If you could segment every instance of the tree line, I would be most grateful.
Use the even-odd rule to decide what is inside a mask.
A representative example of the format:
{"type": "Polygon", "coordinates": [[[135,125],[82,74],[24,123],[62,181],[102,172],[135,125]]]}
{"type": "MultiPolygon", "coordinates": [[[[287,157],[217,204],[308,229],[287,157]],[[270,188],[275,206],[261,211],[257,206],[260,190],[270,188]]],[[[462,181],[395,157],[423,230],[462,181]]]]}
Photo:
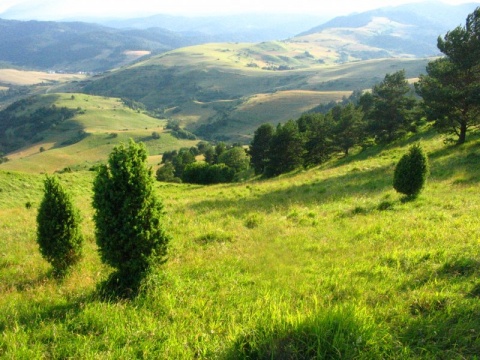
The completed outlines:
{"type": "Polygon", "coordinates": [[[307,167],[318,165],[326,161],[334,154],[341,152],[347,155],[352,148],[358,146],[367,146],[373,143],[389,143],[403,136],[410,131],[416,131],[419,124],[417,115],[419,108],[414,92],[405,77],[405,71],[401,70],[393,74],[387,74],[382,82],[374,86],[371,91],[362,94],[354,93],[348,101],[331,107],[326,113],[317,112],[304,114],[296,120],[290,120],[275,127],[270,124],[263,124],[255,132],[249,150],[252,167],[257,175],[275,176],[295,169],[302,166],[307,167]]]}
{"type": "Polygon", "coordinates": [[[228,183],[240,178],[242,174],[246,176],[249,168],[249,157],[246,151],[240,144],[236,144],[229,146],[222,142],[214,145],[202,141],[196,146],[189,148],[182,148],[179,150],[168,151],[163,154],[161,165],[163,164],[156,172],[156,177],[158,181],[175,182],[181,182],[207,185],[209,184],[228,183]],[[204,161],[197,161],[197,157],[202,157],[204,161]]]}
{"type": "Polygon", "coordinates": [[[430,62],[427,66],[425,75],[421,75],[414,87],[409,85],[403,70],[385,76],[384,80],[365,93],[354,92],[351,97],[338,104],[328,104],[315,110],[324,111],[304,114],[298,120],[290,120],[274,127],[270,124],[264,124],[257,128],[250,146],[251,165],[257,175],[274,176],[302,167],[309,167],[323,163],[334,154],[342,152],[347,156],[353,147],[375,144],[387,144],[403,137],[408,133],[416,132],[420,126],[429,122],[440,132],[453,136],[448,139],[460,145],[466,141],[467,132],[480,124],[480,8],[477,9],[467,17],[465,26],[459,26],[438,39],[437,47],[445,56],[430,62]]]}

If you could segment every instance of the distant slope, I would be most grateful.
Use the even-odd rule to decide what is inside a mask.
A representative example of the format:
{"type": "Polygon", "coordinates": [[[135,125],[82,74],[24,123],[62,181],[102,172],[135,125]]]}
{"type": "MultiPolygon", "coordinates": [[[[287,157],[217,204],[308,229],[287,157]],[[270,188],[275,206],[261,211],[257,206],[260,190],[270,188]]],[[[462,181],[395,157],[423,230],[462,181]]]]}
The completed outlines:
{"type": "Polygon", "coordinates": [[[170,31],[158,28],[147,30],[121,30],[88,23],[70,22],[17,21],[0,19],[0,62],[20,67],[76,72],[78,71],[93,72],[103,71],[129,63],[147,53],[158,53],[190,44],[190,42],[181,36],[170,31]]]}
{"type": "Polygon", "coordinates": [[[81,94],[53,94],[34,97],[22,102],[15,110],[17,116],[33,114],[39,109],[46,113],[45,109],[60,109],[65,108],[73,112],[73,116],[62,119],[57,118],[49,124],[37,126],[39,131],[28,138],[22,137],[28,129],[35,127],[34,123],[26,124],[14,123],[7,126],[4,121],[4,113],[0,111],[0,141],[7,137],[11,141],[17,140],[22,147],[5,155],[11,160],[1,165],[0,169],[18,170],[27,172],[60,171],[66,168],[77,169],[87,169],[99,162],[105,161],[114,146],[131,138],[137,141],[143,141],[146,145],[152,160],[152,164],[159,163],[159,154],[184,146],[189,147],[195,145],[198,141],[176,139],[164,128],[166,121],[153,118],[138,110],[134,110],[128,107],[119,99],[92,96],[81,94]],[[151,135],[156,131],[160,136],[159,140],[151,135]]]}
{"type": "Polygon", "coordinates": [[[209,138],[247,142],[247,137],[260,123],[269,122],[275,124],[298,116],[309,108],[333,100],[339,100],[350,91],[369,88],[383,79],[384,75],[405,68],[409,77],[416,77],[425,70],[427,59],[387,59],[339,64],[337,53],[310,44],[286,41],[255,44],[210,44],[179,49],[152,58],[129,67],[100,76],[84,84],[82,91],[93,94],[116,97],[127,97],[141,102],[151,109],[155,109],[164,116],[176,118],[189,125],[189,129],[209,138]],[[252,102],[252,97],[264,100],[252,102]]]}
{"type": "Polygon", "coordinates": [[[198,40],[205,39],[201,42],[258,42],[285,39],[293,36],[327,19],[321,15],[297,14],[256,14],[240,14],[216,16],[177,16],[160,14],[142,18],[99,21],[104,25],[117,28],[125,28],[146,29],[158,27],[164,28],[198,40]]]}
{"type": "Polygon", "coordinates": [[[35,85],[49,83],[61,83],[71,81],[76,81],[80,80],[85,79],[85,76],[80,74],[61,74],[44,72],[32,71],[23,71],[15,69],[0,69],[0,84],[6,88],[10,86],[20,86],[35,85]]]}
{"type": "Polygon", "coordinates": [[[387,7],[365,12],[335,18],[322,25],[313,28],[295,37],[295,41],[300,41],[321,44],[337,51],[341,50],[343,61],[368,59],[382,57],[418,57],[431,56],[439,53],[436,44],[437,37],[464,23],[466,18],[480,3],[472,3],[455,6],[436,1],[426,1],[428,2],[416,3],[393,7],[387,7]]]}

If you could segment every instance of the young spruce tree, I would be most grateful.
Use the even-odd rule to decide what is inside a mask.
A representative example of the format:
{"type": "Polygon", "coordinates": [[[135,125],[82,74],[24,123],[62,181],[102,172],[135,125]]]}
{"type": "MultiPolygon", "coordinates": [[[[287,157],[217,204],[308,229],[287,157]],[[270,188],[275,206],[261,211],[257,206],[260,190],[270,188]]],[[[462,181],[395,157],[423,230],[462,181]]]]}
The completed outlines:
{"type": "Polygon", "coordinates": [[[410,147],[408,153],[403,156],[397,164],[394,173],[394,177],[393,186],[396,191],[406,195],[414,197],[418,195],[425,185],[426,179],[429,173],[429,165],[427,157],[420,145],[417,144],[410,147]]]}
{"type": "Polygon", "coordinates": [[[153,262],[162,263],[166,260],[167,246],[169,238],[165,233],[161,223],[161,218],[163,206],[154,194],[152,171],[147,166],[147,153],[144,144],[137,144],[131,139],[128,146],[122,145],[115,147],[109,157],[107,165],[101,166],[94,181],[94,190],[93,205],[95,209],[94,217],[96,229],[96,239],[102,261],[118,270],[112,278],[121,289],[129,289],[135,291],[153,262]]]}
{"type": "Polygon", "coordinates": [[[79,212],[74,206],[70,196],[61,185],[57,177],[53,176],[47,176],[44,182],[44,196],[39,209],[37,217],[37,241],[39,245],[42,256],[53,266],[55,275],[60,276],[64,275],[71,266],[78,262],[81,257],[82,252],[83,238],[80,226],[81,220],[79,212]]]}

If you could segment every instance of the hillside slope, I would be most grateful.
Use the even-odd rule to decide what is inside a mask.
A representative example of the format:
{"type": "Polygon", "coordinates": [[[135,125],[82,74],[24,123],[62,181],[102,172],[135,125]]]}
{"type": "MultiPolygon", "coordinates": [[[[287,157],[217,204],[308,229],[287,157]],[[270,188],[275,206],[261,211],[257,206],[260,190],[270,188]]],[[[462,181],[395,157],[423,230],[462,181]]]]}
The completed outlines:
{"type": "Polygon", "coordinates": [[[324,48],[310,44],[285,41],[261,43],[256,45],[223,43],[194,46],[175,50],[125,68],[100,76],[82,84],[81,91],[98,95],[130,98],[143,103],[150,109],[154,109],[161,115],[179,119],[193,131],[197,131],[202,126],[208,126],[208,131],[199,130],[202,135],[215,139],[245,141],[257,126],[266,122],[277,123],[298,117],[301,113],[322,103],[339,100],[353,90],[370,88],[376,83],[382,80],[385,74],[405,69],[407,76],[414,78],[425,71],[428,59],[385,59],[338,64],[336,54],[324,48]]]}
{"type": "Polygon", "coordinates": [[[288,174],[276,179],[207,187],[157,183],[156,190],[165,205],[164,227],[172,237],[168,263],[155,267],[141,295],[135,299],[116,301],[110,298],[106,302],[98,288],[112,270],[102,265],[96,250],[91,204],[93,172],[80,172],[59,175],[61,182],[67,186],[84,217],[85,249],[83,260],[62,283],[49,275],[50,266],[40,257],[35,239],[35,217],[42,195],[42,176],[0,171],[0,297],[1,355],[8,358],[70,357],[75,358],[134,358],[140,355],[150,358],[302,358],[327,357],[386,359],[473,358],[479,353],[480,241],[479,140],[475,137],[462,147],[445,147],[442,137],[428,132],[386,147],[375,147],[347,158],[335,159],[319,168],[288,174]],[[429,156],[432,172],[424,192],[414,201],[406,201],[392,190],[393,167],[410,145],[420,139],[429,156]]]}
{"type": "Polygon", "coordinates": [[[422,2],[397,6],[384,7],[370,11],[338,17],[298,35],[294,40],[312,43],[318,43],[340,52],[343,61],[368,59],[382,57],[417,57],[434,56],[440,53],[436,47],[438,37],[463,23],[468,15],[480,5],[475,3],[456,5],[452,5],[437,1],[422,2]]]}
{"type": "Polygon", "coordinates": [[[34,69],[76,72],[99,72],[130,63],[146,54],[162,52],[187,45],[192,43],[178,34],[159,28],[143,30],[114,29],[95,24],[76,22],[17,21],[0,19],[0,62],[13,66],[34,69]]]}
{"type": "Polygon", "coordinates": [[[16,170],[28,172],[49,172],[67,170],[89,169],[96,164],[106,160],[113,147],[121,142],[127,142],[129,138],[145,143],[150,153],[152,166],[160,161],[162,152],[195,145],[198,141],[176,139],[169,131],[163,130],[167,122],[149,116],[142,111],[130,108],[119,99],[99,97],[81,94],[51,94],[28,99],[20,103],[14,113],[18,116],[36,114],[38,109],[45,115],[51,109],[72,111],[73,116],[53,117],[52,122],[48,124],[48,117],[41,117],[47,125],[36,126],[37,117],[26,117],[26,122],[21,122],[15,117],[13,123],[7,125],[0,115],[0,142],[8,141],[22,147],[5,154],[10,161],[0,165],[1,169],[16,170]],[[34,128],[34,135],[24,138],[25,133],[34,128]],[[154,132],[159,135],[153,137],[154,132]]]}

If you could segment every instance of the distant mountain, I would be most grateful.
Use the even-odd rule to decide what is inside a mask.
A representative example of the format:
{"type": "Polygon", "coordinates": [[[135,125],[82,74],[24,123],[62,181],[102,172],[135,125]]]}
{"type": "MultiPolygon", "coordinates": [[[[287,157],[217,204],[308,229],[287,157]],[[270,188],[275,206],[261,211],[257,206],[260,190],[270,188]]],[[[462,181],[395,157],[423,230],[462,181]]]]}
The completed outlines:
{"type": "Polygon", "coordinates": [[[436,1],[426,1],[428,2],[416,3],[393,7],[387,7],[361,13],[338,17],[300,34],[293,39],[297,41],[308,41],[341,50],[344,60],[362,60],[381,57],[423,57],[438,54],[438,50],[436,46],[438,36],[442,35],[458,26],[463,25],[468,14],[472,12],[480,3],[472,3],[455,6],[436,1]]]}
{"type": "Polygon", "coordinates": [[[321,20],[315,16],[255,15],[240,15],[221,17],[208,17],[190,18],[177,16],[157,15],[147,18],[105,22],[111,26],[82,22],[22,21],[0,19],[0,63],[5,63],[13,66],[33,69],[78,72],[102,72],[131,62],[146,54],[157,54],[184,46],[214,42],[255,42],[270,39],[278,39],[291,36],[321,20]]]}
{"type": "Polygon", "coordinates": [[[258,42],[285,39],[293,36],[327,19],[318,15],[298,14],[239,14],[235,15],[211,16],[201,16],[193,17],[166,15],[156,15],[144,18],[100,21],[99,23],[110,27],[119,28],[127,28],[146,29],[159,27],[182,34],[183,36],[209,39],[209,42],[258,42]]]}
{"type": "Polygon", "coordinates": [[[47,70],[98,72],[114,68],[131,62],[148,53],[158,54],[176,48],[191,44],[192,40],[170,31],[158,28],[146,30],[136,29],[116,29],[89,23],[71,22],[17,21],[0,19],[0,62],[9,64],[19,67],[47,70]]]}

